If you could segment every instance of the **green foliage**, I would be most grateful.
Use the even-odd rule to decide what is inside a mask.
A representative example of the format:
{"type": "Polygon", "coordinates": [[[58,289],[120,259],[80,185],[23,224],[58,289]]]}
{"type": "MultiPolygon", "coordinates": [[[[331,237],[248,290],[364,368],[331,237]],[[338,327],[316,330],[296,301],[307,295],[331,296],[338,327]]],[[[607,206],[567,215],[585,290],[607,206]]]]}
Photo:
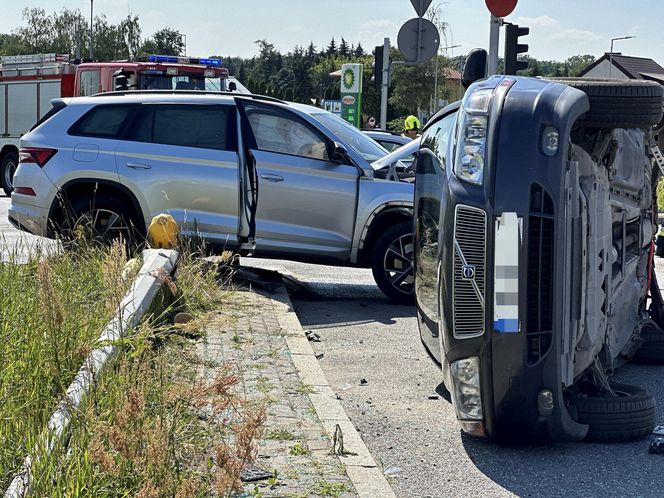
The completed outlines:
{"type": "Polygon", "coordinates": [[[146,40],[141,48],[141,55],[147,55],[151,53],[163,55],[181,55],[184,51],[184,43],[183,36],[179,31],[166,27],[154,33],[154,35],[146,40]]]}
{"type": "Polygon", "coordinates": [[[658,212],[662,213],[663,211],[664,213],[664,178],[660,178],[657,184],[656,194],[657,196],[658,212]]]}

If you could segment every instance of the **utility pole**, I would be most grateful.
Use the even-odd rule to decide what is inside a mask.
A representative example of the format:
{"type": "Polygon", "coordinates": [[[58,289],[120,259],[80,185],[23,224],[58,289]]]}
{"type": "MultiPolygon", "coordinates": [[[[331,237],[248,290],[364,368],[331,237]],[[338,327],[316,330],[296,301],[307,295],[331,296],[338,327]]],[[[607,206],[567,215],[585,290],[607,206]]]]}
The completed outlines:
{"type": "Polygon", "coordinates": [[[380,127],[383,131],[387,129],[387,116],[388,94],[389,87],[390,65],[390,42],[389,38],[384,38],[383,50],[382,71],[381,97],[380,118],[380,127]]]}
{"type": "Polygon", "coordinates": [[[90,0],[91,5],[90,26],[90,40],[89,53],[89,57],[92,61],[93,57],[93,0],[90,0]]]}

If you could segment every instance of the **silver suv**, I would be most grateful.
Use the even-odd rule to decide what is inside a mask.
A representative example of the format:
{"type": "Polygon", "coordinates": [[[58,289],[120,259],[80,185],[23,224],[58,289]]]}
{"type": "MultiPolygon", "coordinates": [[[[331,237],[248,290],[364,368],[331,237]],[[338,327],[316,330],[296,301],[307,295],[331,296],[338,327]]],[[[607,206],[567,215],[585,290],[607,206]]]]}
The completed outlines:
{"type": "Polygon", "coordinates": [[[372,268],[378,286],[391,299],[402,302],[412,300],[412,182],[386,180],[370,163],[386,155],[385,150],[358,130],[332,114],[317,108],[249,95],[134,92],[53,101],[53,110],[21,140],[20,160],[8,218],[17,227],[38,235],[54,237],[82,224],[102,238],[143,236],[153,215],[168,211],[180,225],[183,236],[200,236],[209,244],[259,256],[372,268]]]}

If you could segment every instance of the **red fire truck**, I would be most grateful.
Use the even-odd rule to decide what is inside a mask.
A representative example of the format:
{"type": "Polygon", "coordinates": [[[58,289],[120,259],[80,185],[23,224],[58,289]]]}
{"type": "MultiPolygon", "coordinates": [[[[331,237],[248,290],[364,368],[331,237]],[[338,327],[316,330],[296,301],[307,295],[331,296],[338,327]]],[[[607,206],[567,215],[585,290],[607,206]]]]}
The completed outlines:
{"type": "Polygon", "coordinates": [[[228,91],[228,70],[222,66],[222,59],[151,55],[142,60],[77,63],[64,54],[39,54],[33,55],[2,57],[0,69],[0,183],[7,196],[13,191],[12,178],[18,163],[19,138],[51,109],[50,100],[54,98],[92,95],[115,90],[139,90],[146,89],[228,91]]]}

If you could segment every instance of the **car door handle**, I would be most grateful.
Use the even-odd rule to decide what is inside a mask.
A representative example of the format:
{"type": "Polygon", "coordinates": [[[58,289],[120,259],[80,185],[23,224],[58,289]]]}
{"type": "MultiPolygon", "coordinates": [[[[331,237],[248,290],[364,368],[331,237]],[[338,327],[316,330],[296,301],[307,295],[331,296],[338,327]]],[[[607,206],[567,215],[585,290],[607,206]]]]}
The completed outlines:
{"type": "Polygon", "coordinates": [[[139,163],[135,163],[129,162],[125,164],[128,168],[137,169],[143,169],[148,170],[146,169],[151,169],[151,165],[147,164],[139,163]]]}
{"type": "Polygon", "coordinates": [[[261,173],[261,178],[273,182],[279,182],[284,181],[284,177],[275,174],[263,173],[262,175],[261,173]]]}

